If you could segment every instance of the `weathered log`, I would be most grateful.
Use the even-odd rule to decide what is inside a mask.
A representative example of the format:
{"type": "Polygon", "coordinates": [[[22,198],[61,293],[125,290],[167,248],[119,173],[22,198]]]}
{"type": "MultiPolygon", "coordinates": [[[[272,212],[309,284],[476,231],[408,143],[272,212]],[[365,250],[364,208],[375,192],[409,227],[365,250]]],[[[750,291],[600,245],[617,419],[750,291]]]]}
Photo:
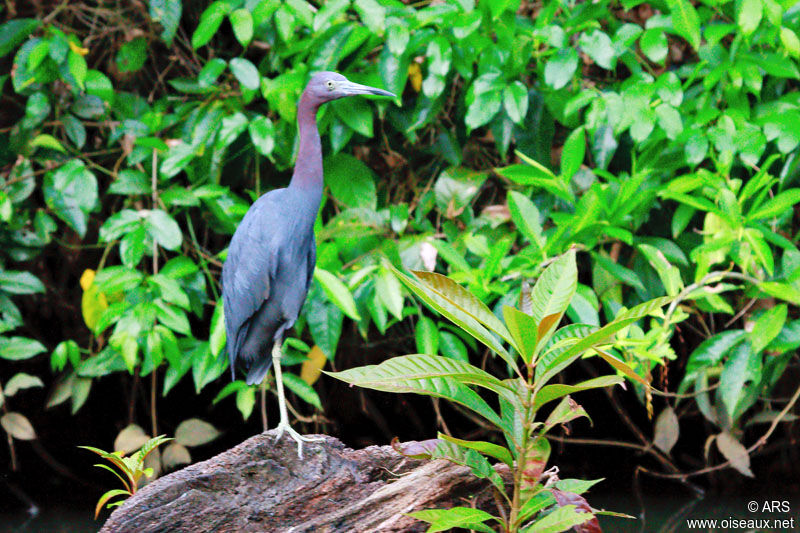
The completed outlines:
{"type": "MultiPolygon", "coordinates": [[[[431,508],[447,508],[457,505],[473,505],[493,513],[498,512],[487,481],[475,478],[468,469],[443,460],[423,461],[405,458],[389,446],[373,446],[360,450],[349,449],[333,437],[325,436],[322,441],[304,445],[302,459],[298,458],[295,442],[286,438],[276,442],[274,432],[270,431],[253,437],[226,452],[163,477],[144,487],[111,514],[101,532],[165,532],[169,531],[220,532],[272,531],[281,532],[409,532],[424,531],[428,525],[405,515],[410,512],[431,508]]],[[[501,474],[509,475],[504,465],[501,474]]]]}

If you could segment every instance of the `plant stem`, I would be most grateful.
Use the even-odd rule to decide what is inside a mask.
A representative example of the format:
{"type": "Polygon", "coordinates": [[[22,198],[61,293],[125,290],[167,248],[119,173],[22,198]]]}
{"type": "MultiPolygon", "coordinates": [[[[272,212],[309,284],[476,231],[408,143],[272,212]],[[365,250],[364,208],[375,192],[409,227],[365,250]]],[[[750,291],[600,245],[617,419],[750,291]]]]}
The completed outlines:
{"type": "MultiPolygon", "coordinates": [[[[158,435],[156,401],[157,396],[156,392],[157,388],[157,368],[154,364],[151,373],[150,408],[151,427],[153,439],[158,435]]],[[[158,194],[157,172],[158,152],[154,147],[153,152],[151,175],[152,201],[152,209],[157,209],[159,199],[158,194]]],[[[153,239],[153,247],[152,252],[153,258],[152,267],[153,275],[158,274],[159,265],[158,262],[158,249],[156,239],[153,239]]]]}

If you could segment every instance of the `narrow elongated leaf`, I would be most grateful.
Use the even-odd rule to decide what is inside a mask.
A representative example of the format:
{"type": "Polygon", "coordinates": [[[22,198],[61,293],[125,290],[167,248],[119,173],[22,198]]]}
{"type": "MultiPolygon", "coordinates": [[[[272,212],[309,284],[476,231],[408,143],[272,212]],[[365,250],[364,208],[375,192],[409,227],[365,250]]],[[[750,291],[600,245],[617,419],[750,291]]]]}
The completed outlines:
{"type": "Polygon", "coordinates": [[[687,0],[667,0],[667,4],[670,10],[672,19],[672,25],[675,31],[686,40],[696,51],[700,44],[700,20],[697,12],[691,3],[687,0]]]}
{"type": "Polygon", "coordinates": [[[671,298],[663,297],[654,299],[636,306],[629,310],[620,313],[614,321],[581,338],[546,364],[541,374],[537,376],[536,380],[537,389],[542,387],[559,372],[571,363],[587,350],[603,343],[616,332],[645,316],[655,311],[670,301],[671,298]]]}
{"type": "Polygon", "coordinates": [[[587,512],[579,512],[574,504],[560,507],[546,516],[521,530],[524,533],[559,533],[581,524],[593,518],[594,514],[587,512]]]}
{"type": "Polygon", "coordinates": [[[453,443],[465,448],[473,449],[485,455],[488,455],[497,459],[508,465],[509,467],[513,467],[513,458],[510,451],[506,448],[495,444],[483,441],[471,441],[460,439],[439,433],[439,438],[453,443]]]}
{"type": "Polygon", "coordinates": [[[581,417],[587,417],[591,423],[591,419],[583,407],[569,396],[565,396],[553,410],[545,421],[542,432],[546,433],[555,426],[566,423],[581,417]]]}
{"type": "Polygon", "coordinates": [[[411,354],[390,359],[378,365],[371,365],[328,374],[338,379],[366,388],[388,392],[401,392],[423,394],[448,399],[469,408],[497,425],[502,425],[502,421],[486,402],[466,385],[478,385],[502,394],[508,394],[509,390],[501,381],[487,373],[465,362],[445,357],[419,354],[411,354]]]}
{"type": "Polygon", "coordinates": [[[503,338],[510,342],[514,342],[510,334],[503,324],[488,309],[485,305],[462,287],[445,276],[428,272],[422,273],[426,278],[432,282],[431,286],[405,275],[392,267],[396,276],[415,294],[434,309],[452,321],[478,340],[490,348],[512,366],[517,367],[511,357],[498,339],[482,325],[480,320],[472,312],[484,319],[492,320],[489,316],[494,317],[494,326],[504,333],[503,338]]]}
{"type": "Polygon", "coordinates": [[[545,385],[536,395],[533,406],[533,410],[536,411],[545,404],[549,402],[569,394],[579,391],[622,384],[625,381],[620,376],[614,375],[608,375],[591,379],[574,385],[562,384],[545,385]]]}
{"type": "Polygon", "coordinates": [[[551,330],[560,320],[567,308],[577,288],[577,270],[574,250],[570,250],[547,267],[537,281],[531,292],[531,300],[532,316],[538,327],[546,319],[553,325],[545,331],[539,331],[539,344],[547,339],[551,330]]]}
{"type": "Polygon", "coordinates": [[[112,489],[103,494],[98,501],[95,510],[95,519],[98,517],[104,505],[110,500],[115,497],[119,496],[123,496],[127,497],[131,495],[129,491],[121,489],[112,489]]]}
{"type": "Polygon", "coordinates": [[[635,381],[637,381],[646,387],[650,387],[650,384],[643,378],[636,373],[628,364],[605,352],[596,349],[597,354],[614,368],[635,381]]]}
{"type": "Polygon", "coordinates": [[[503,306],[503,313],[506,324],[515,341],[512,344],[521,356],[526,364],[530,363],[534,355],[538,339],[537,332],[537,324],[531,316],[511,306],[503,306]]]}
{"type": "Polygon", "coordinates": [[[328,298],[348,316],[354,320],[360,320],[361,318],[352,295],[345,285],[333,274],[321,268],[317,267],[314,272],[314,277],[320,284],[328,298]]]}

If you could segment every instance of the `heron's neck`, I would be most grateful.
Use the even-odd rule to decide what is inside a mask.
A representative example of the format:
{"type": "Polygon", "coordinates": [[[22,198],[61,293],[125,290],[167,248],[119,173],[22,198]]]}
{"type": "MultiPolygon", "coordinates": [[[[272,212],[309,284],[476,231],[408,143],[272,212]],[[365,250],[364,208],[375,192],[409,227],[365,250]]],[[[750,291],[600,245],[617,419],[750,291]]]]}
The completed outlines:
{"type": "Polygon", "coordinates": [[[295,169],[289,187],[301,190],[314,196],[318,205],[323,189],[323,174],[321,142],[316,122],[316,115],[318,107],[312,103],[304,92],[298,107],[298,119],[299,147],[295,169]]]}

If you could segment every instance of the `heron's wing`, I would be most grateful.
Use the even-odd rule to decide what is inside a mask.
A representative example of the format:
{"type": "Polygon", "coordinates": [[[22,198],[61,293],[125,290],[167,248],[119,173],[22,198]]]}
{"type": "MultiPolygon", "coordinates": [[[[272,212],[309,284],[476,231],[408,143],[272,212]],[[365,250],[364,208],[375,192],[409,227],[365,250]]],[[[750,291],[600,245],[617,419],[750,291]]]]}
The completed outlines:
{"type": "Polygon", "coordinates": [[[315,240],[312,235],[307,261],[307,271],[306,290],[306,294],[310,288],[310,285],[313,278],[316,262],[316,244],[315,240]]]}
{"type": "Polygon", "coordinates": [[[283,189],[273,191],[261,197],[250,209],[238,227],[231,241],[222,276],[228,353],[232,370],[238,354],[247,335],[250,319],[270,296],[270,288],[274,282],[277,269],[277,259],[279,232],[274,231],[282,217],[281,200],[283,189]]]}

